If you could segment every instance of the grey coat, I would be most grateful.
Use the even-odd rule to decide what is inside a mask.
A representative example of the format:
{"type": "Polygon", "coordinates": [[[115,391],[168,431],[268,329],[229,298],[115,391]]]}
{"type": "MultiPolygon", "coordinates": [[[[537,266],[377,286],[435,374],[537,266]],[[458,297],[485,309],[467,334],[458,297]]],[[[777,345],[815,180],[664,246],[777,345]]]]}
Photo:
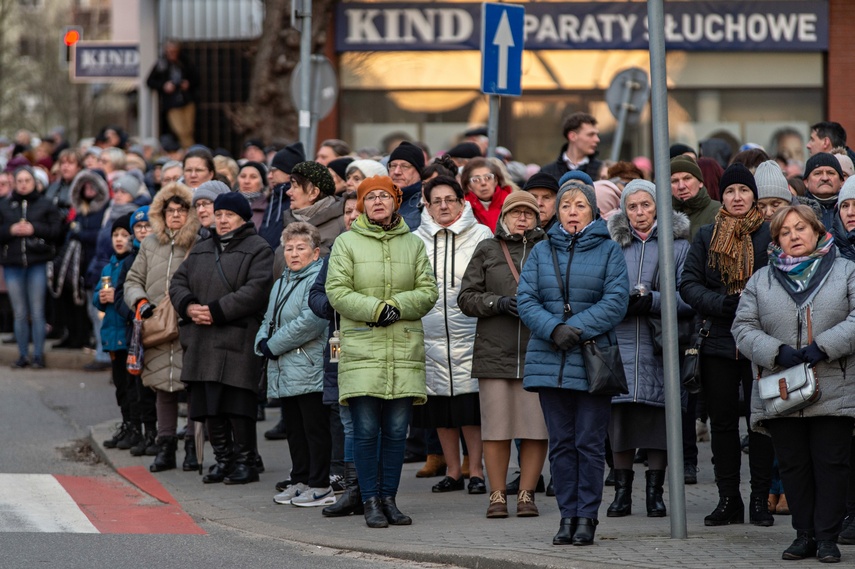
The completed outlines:
{"type": "MultiPolygon", "coordinates": [[[[662,356],[654,353],[648,317],[643,315],[628,315],[615,329],[627,379],[629,394],[612,397],[612,403],[641,403],[661,407],[665,405],[664,386],[664,373],[662,356]]],[[[611,236],[622,248],[627,267],[631,288],[642,283],[649,289],[652,296],[651,315],[660,315],[659,269],[658,224],[650,233],[646,241],[642,240],[631,227],[628,218],[622,211],[609,218],[608,227],[611,236]]],[[[685,214],[673,212],[674,257],[676,269],[676,282],[678,289],[683,266],[690,246],[688,240],[690,225],[689,218],[685,214]]],[[[694,312],[680,297],[676,290],[679,316],[691,316],[694,312]]]]}
{"type": "MultiPolygon", "coordinates": [[[[773,267],[762,267],[752,276],[743,292],[732,328],[732,332],[739,350],[750,359],[763,377],[781,369],[775,362],[780,346],[786,344],[796,348],[807,345],[806,306],[811,305],[813,339],[828,356],[828,360],[817,365],[816,370],[822,395],[820,400],[806,408],[791,415],[792,417],[837,416],[855,417],[855,358],[848,357],[855,353],[855,263],[838,257],[814,296],[799,308],[772,273],[773,267]]],[[[757,383],[754,382],[751,401],[751,424],[754,431],[765,432],[763,421],[769,418],[759,397],[757,383]]]]}

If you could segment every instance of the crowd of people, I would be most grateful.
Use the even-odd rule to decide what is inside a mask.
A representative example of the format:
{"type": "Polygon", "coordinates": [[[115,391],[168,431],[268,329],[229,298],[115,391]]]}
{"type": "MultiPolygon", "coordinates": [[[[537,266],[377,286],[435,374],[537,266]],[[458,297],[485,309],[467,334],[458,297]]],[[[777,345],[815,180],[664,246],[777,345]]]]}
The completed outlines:
{"type": "MultiPolygon", "coordinates": [[[[538,169],[513,162],[507,150],[485,158],[486,131],[474,128],[453,147],[433,158],[423,143],[398,139],[383,153],[353,152],[343,140],[326,140],[309,161],[300,142],[277,148],[249,139],[239,160],[198,144],[165,152],[130,140],[118,127],[105,128],[92,145],[65,146],[55,135],[46,146],[21,139],[7,154],[0,180],[0,262],[13,313],[18,368],[44,369],[46,337],[59,340],[54,348],[81,348],[90,335],[99,351],[88,370],[110,369],[123,422],[103,445],[153,457],[151,472],[178,468],[177,446],[184,437],[183,471],[204,471],[203,484],[255,483],[265,467],[257,445],[257,422],[274,401],[282,420],[263,436],[288,439],[290,477],[276,484],[275,503],[322,509],[323,516],[361,515],[372,529],[413,523],[396,501],[404,461],[427,461],[417,477],[442,477],[430,490],[486,495],[486,518],[537,517],[536,492],[556,496],[561,518],[553,545],[593,544],[606,485],[616,490],[607,518],[632,515],[633,464],[645,461],[645,515],[664,518],[667,454],[661,320],[663,294],[677,302],[681,349],[700,336],[701,393],[682,392],[683,464],[677,464],[687,484],[697,483],[697,440],[708,428],[719,500],[703,523],[709,526],[744,523],[746,506],[739,485],[743,450],[750,465],[749,522],[772,526],[778,513],[791,512],[796,538],[782,558],[840,561],[838,543],[855,544],[855,476],[850,466],[855,408],[848,372],[855,360],[855,173],[842,126],[825,121],[812,126],[808,159],[796,175],[792,161],[749,144],[731,157],[719,144],[671,146],[672,222],[661,228],[648,158],[608,164],[596,159],[600,135],[595,117],[577,112],[565,120],[560,158],[538,169]],[[800,366],[817,376],[821,395],[793,413],[775,411],[758,381],[800,366]],[[627,382],[625,394],[604,394],[592,388],[587,352],[613,355],[627,382]],[[660,230],[674,236],[676,290],[662,289],[658,248],[660,230]],[[213,447],[213,465],[200,464],[205,440],[213,447]],[[508,482],[514,447],[518,453],[519,476],[508,482]],[[187,426],[179,430],[179,403],[187,403],[187,426]],[[748,437],[739,437],[742,417],[748,420],[748,437]],[[549,484],[541,475],[548,457],[549,484]]],[[[774,397],[788,398],[786,381],[774,397]]]]}

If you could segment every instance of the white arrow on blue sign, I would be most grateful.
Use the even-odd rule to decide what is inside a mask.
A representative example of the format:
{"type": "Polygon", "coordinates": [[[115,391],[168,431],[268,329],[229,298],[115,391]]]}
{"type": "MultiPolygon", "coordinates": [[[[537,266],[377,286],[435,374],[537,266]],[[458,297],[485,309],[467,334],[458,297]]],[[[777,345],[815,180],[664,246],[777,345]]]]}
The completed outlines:
{"type": "Polygon", "coordinates": [[[481,89],[483,93],[493,95],[520,96],[522,92],[521,84],[522,64],[522,56],[524,45],[524,21],[525,9],[522,5],[494,3],[483,3],[482,8],[482,28],[481,41],[482,63],[482,76],[481,89]]]}

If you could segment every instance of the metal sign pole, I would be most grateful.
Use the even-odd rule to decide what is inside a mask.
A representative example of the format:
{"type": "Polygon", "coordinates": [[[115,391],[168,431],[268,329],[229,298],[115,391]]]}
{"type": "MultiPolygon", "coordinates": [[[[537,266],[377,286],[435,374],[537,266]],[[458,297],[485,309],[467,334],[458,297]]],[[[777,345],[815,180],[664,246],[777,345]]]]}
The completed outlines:
{"type": "Polygon", "coordinates": [[[499,113],[501,97],[498,95],[489,95],[489,112],[487,128],[488,141],[487,156],[492,157],[496,155],[497,140],[499,121],[499,113]]]}
{"type": "Polygon", "coordinates": [[[624,82],[623,89],[623,94],[619,114],[617,126],[611,152],[610,159],[614,162],[618,161],[625,130],[628,114],[630,110],[630,102],[633,91],[636,87],[635,81],[628,79],[624,82]]]}
{"type": "MultiPolygon", "coordinates": [[[[664,12],[662,0],[648,0],[649,43],[652,99],[651,106],[652,111],[655,172],[657,191],[658,244],[661,285],[661,291],[676,291],[675,264],[673,250],[673,215],[671,198],[668,132],[667,96],[664,31],[664,12]]],[[[677,294],[661,294],[661,314],[663,325],[663,356],[665,385],[667,448],[669,465],[669,489],[671,538],[687,539],[686,508],[683,463],[681,399],[681,388],[679,380],[679,365],[677,323],[677,294]]]]}
{"type": "Polygon", "coordinates": [[[311,128],[312,124],[311,103],[311,91],[312,85],[311,81],[312,71],[311,50],[312,42],[312,0],[300,0],[297,16],[301,19],[301,33],[300,50],[301,74],[299,115],[299,137],[305,149],[306,158],[311,161],[314,157],[314,148],[311,144],[311,128]]]}

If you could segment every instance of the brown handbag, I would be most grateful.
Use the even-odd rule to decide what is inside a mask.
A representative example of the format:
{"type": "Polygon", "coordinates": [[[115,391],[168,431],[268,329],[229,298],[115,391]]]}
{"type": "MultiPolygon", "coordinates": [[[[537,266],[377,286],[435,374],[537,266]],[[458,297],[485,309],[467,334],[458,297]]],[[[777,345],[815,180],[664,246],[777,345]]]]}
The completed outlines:
{"type": "Polygon", "coordinates": [[[168,291],[160,303],[156,306],[151,317],[143,321],[142,330],[142,342],[144,348],[149,348],[170,342],[178,338],[178,315],[170,300],[168,291]]]}

